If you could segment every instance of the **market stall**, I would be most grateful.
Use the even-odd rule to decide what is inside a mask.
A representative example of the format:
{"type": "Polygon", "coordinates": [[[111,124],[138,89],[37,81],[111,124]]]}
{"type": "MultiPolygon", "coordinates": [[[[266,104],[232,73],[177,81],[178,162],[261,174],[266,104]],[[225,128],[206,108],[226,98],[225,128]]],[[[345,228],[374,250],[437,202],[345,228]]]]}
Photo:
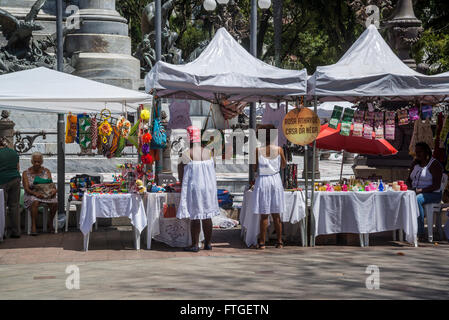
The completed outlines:
{"type": "MultiPolygon", "coordinates": [[[[372,24],[336,64],[319,67],[308,83],[308,96],[315,99],[315,108],[318,101],[349,101],[355,104],[352,108],[344,108],[336,103],[328,126],[314,144],[313,149],[314,154],[317,148],[336,150],[343,150],[365,154],[383,154],[374,150],[378,147],[388,150],[390,146],[386,139],[394,139],[397,126],[414,123],[414,132],[409,154],[414,155],[414,143],[423,139],[438,152],[447,144],[447,131],[444,130],[442,114],[438,115],[439,120],[438,130],[443,138],[434,144],[430,121],[435,104],[443,101],[449,93],[449,74],[430,76],[421,74],[409,68],[396,56],[372,24]],[[384,101],[396,102],[408,102],[408,106],[390,109],[382,107],[384,101]],[[361,150],[365,145],[369,150],[361,150]]],[[[312,197],[311,205],[313,232],[311,239],[312,245],[316,236],[320,234],[347,232],[367,234],[375,232],[400,229],[405,230],[407,241],[416,245],[416,221],[419,214],[414,193],[406,190],[406,186],[398,187],[398,181],[387,193],[388,186],[384,185],[379,192],[379,186],[383,181],[359,181],[357,185],[339,185],[340,190],[345,187],[350,192],[336,192],[334,186],[314,186],[311,193],[312,197]],[[370,190],[373,183],[378,185],[370,190]],[[345,214],[341,211],[344,206],[345,214]],[[324,193],[322,189],[330,191],[324,193]]]]}
{"type": "MultiPolygon", "coordinates": [[[[29,70],[12,73],[0,76],[0,104],[4,105],[6,109],[35,112],[56,113],[61,115],[58,122],[58,139],[62,145],[58,150],[58,184],[64,184],[64,143],[78,143],[83,154],[93,154],[93,150],[108,158],[119,156],[125,145],[129,144],[141,147],[148,144],[152,139],[143,143],[138,140],[151,129],[139,120],[133,127],[126,117],[128,111],[138,112],[142,110],[141,104],[152,102],[152,96],[136,91],[113,86],[45,68],[37,68],[29,70]],[[62,114],[68,114],[65,129],[65,139],[63,130],[64,124],[62,114]]],[[[137,213],[135,208],[140,208],[137,212],[144,213],[142,202],[137,201],[133,192],[122,190],[121,194],[111,196],[106,194],[98,195],[89,195],[83,203],[82,214],[82,231],[86,235],[90,229],[89,223],[94,223],[98,217],[110,217],[123,214],[134,219],[137,213]],[[115,207],[104,206],[111,197],[124,199],[115,201],[115,207]],[[124,206],[130,210],[125,211],[119,206],[124,206]]],[[[60,207],[64,208],[65,201],[64,186],[58,193],[60,207]]],[[[138,218],[135,225],[138,230],[146,225],[146,216],[142,214],[143,218],[138,218]]],[[[149,123],[150,111],[142,112],[145,116],[145,122],[149,123]]],[[[84,188],[86,192],[91,185],[74,186],[84,188]]],[[[82,196],[78,192],[76,200],[81,200],[82,196]]],[[[86,250],[88,240],[84,243],[86,250]]],[[[142,159],[150,160],[147,156],[142,159]]],[[[60,213],[65,211],[60,209],[60,213]]]]}
{"type": "MultiPolygon", "coordinates": [[[[219,105],[225,119],[237,116],[248,102],[275,102],[279,105],[281,101],[297,101],[299,97],[306,94],[307,78],[307,73],[305,69],[300,71],[281,69],[267,64],[253,56],[236,41],[224,28],[219,28],[210,43],[195,61],[182,65],[175,65],[160,61],[156,63],[145,79],[146,91],[160,98],[196,100],[204,100],[219,105]]],[[[285,213],[286,221],[293,221],[297,223],[302,220],[301,208],[300,206],[285,213]]],[[[148,203],[148,210],[160,211],[160,205],[158,199],[164,199],[166,195],[150,196],[148,203]]],[[[147,233],[154,237],[161,229],[149,223],[153,228],[147,233]]],[[[244,220],[257,223],[249,212],[244,220]]],[[[158,214],[152,214],[153,219],[157,219],[158,214]]],[[[250,125],[250,129],[255,129],[254,123],[250,125]]],[[[296,200],[291,203],[301,202],[296,200]]],[[[150,245],[150,238],[147,245],[150,245]]]]}

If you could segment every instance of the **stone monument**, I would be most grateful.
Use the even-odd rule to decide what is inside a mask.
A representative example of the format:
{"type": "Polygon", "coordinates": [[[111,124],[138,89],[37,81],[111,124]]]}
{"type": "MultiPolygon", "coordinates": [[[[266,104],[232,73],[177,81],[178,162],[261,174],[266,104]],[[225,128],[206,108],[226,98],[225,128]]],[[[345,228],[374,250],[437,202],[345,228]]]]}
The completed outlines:
{"type": "Polygon", "coordinates": [[[70,2],[79,7],[79,15],[82,22],[80,29],[66,36],[65,48],[66,54],[71,55],[73,61],[72,65],[75,69],[74,75],[130,89],[138,89],[140,84],[140,61],[131,56],[131,39],[128,35],[128,29],[127,20],[120,15],[116,10],[116,0],[78,0],[70,2]]]}

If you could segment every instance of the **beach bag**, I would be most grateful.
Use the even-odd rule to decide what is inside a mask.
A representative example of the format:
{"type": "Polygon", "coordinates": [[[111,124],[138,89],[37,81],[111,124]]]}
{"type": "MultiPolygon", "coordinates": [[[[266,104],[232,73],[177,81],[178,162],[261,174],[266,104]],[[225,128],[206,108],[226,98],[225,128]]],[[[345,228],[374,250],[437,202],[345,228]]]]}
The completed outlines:
{"type": "Polygon", "coordinates": [[[165,130],[162,125],[158,115],[157,114],[157,107],[155,107],[154,110],[153,127],[152,138],[151,142],[150,149],[163,149],[166,147],[167,143],[167,138],[165,130]]]}
{"type": "Polygon", "coordinates": [[[51,198],[51,194],[56,188],[52,180],[53,179],[44,179],[38,176],[36,176],[33,182],[33,190],[42,194],[43,194],[45,199],[47,199],[51,198]]]}

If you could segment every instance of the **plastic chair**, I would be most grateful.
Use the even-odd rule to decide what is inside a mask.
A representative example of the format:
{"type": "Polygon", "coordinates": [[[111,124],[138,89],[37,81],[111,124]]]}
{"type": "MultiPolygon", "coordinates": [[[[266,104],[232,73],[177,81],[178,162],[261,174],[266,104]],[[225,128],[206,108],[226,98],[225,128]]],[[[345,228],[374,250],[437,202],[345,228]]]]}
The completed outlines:
{"type": "MultiPolygon", "coordinates": [[[[49,213],[49,208],[47,204],[43,203],[41,203],[38,207],[43,209],[43,232],[47,232],[47,221],[49,213]]],[[[29,208],[25,211],[27,211],[27,234],[30,235],[31,233],[31,208],[29,208]]],[[[58,233],[58,214],[55,214],[53,221],[55,232],[55,234],[58,233]]]]}
{"type": "MultiPolygon", "coordinates": [[[[434,218],[434,214],[437,213],[437,220],[436,225],[439,230],[440,237],[442,237],[443,233],[441,220],[442,208],[443,206],[441,202],[439,203],[430,203],[423,206],[425,215],[427,222],[428,238],[428,242],[433,242],[433,234],[434,218]]],[[[448,176],[445,174],[443,174],[441,185],[440,192],[444,191],[448,182],[448,176]]]]}

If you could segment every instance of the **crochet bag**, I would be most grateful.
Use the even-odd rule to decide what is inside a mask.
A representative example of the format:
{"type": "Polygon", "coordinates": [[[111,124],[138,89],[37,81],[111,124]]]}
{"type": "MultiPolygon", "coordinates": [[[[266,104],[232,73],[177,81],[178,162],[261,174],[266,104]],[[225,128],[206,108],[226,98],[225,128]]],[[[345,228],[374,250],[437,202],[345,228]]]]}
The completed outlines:
{"type": "Polygon", "coordinates": [[[167,138],[165,130],[162,125],[158,115],[157,112],[157,107],[154,108],[153,128],[152,139],[150,147],[152,149],[163,149],[166,147],[167,143],[167,138]]]}

